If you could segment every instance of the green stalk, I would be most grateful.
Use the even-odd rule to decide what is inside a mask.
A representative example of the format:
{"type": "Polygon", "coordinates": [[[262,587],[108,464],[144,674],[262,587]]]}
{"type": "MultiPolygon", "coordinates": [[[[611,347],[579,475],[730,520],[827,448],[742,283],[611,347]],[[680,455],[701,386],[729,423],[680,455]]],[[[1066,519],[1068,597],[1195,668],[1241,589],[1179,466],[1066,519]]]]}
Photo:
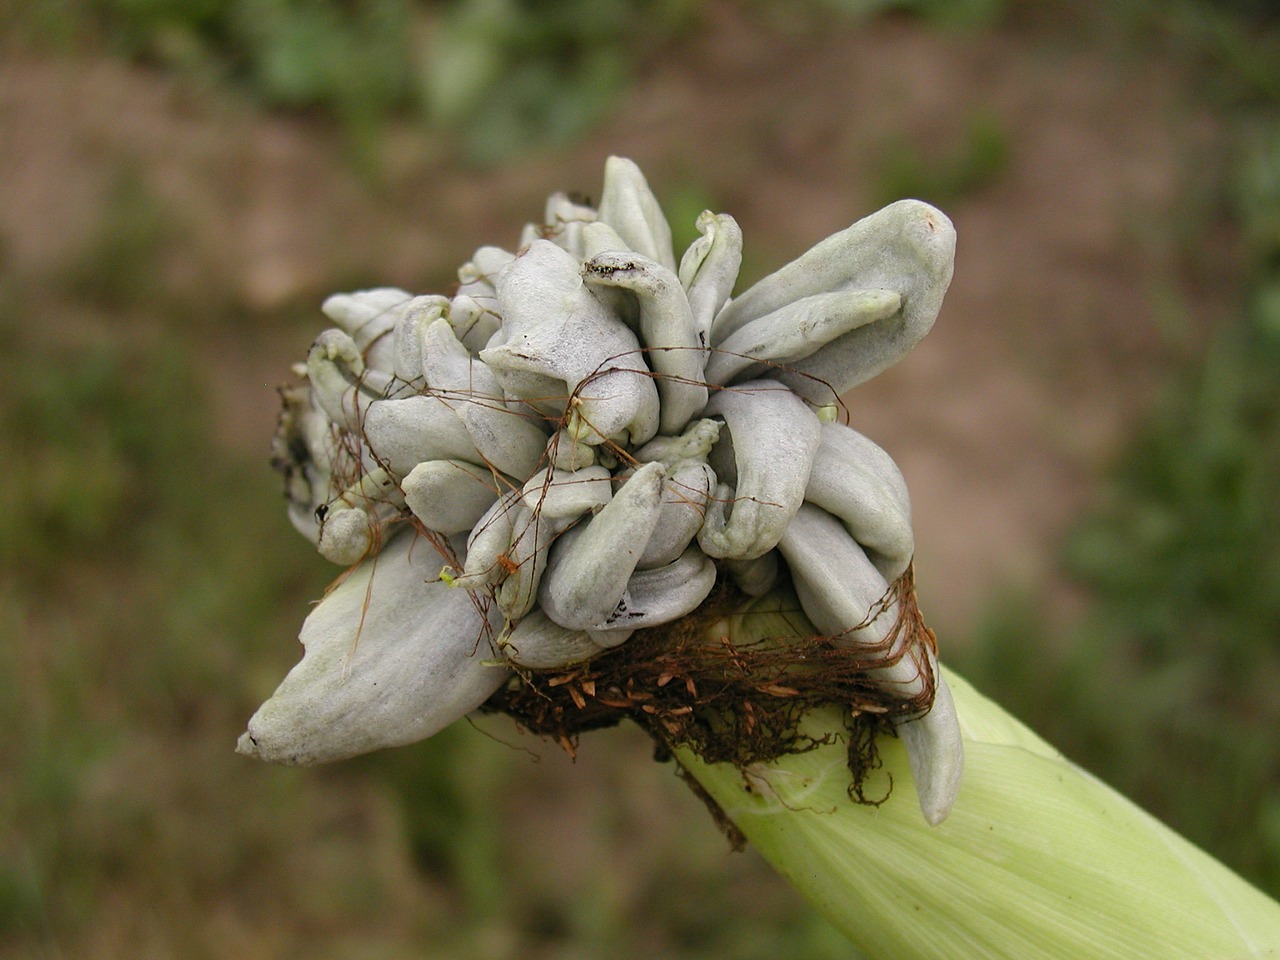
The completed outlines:
{"type": "MultiPolygon", "coordinates": [[[[1280,905],[1069,760],[956,675],[948,672],[966,743],[964,782],[950,816],[937,827],[927,826],[916,803],[905,752],[897,739],[883,736],[879,751],[884,765],[867,783],[867,797],[889,796],[878,808],[851,802],[844,744],[839,743],[750,768],[745,776],[729,764],[706,764],[684,748],[677,757],[763,856],[870,957],[890,960],[987,958],[1217,960],[1280,957],[1280,905]]],[[[769,624],[756,605],[756,615],[720,621],[713,629],[741,641],[768,635],[769,624]]],[[[813,711],[806,722],[814,734],[844,730],[841,712],[833,707],[813,711]]]]}

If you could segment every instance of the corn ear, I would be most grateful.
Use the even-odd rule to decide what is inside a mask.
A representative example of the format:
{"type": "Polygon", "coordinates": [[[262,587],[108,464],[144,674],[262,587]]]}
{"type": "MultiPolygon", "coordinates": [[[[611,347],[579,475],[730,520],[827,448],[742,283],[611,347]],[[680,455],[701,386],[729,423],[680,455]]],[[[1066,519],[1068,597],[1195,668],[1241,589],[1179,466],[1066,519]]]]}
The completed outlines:
{"type": "MultiPolygon", "coordinates": [[[[975,960],[981,958],[1128,960],[1237,960],[1280,957],[1280,905],[1079,767],[953,673],[947,672],[961,721],[965,753],[964,780],[950,817],[930,828],[918,813],[903,744],[886,735],[879,746],[883,765],[864,786],[867,798],[889,795],[879,807],[855,804],[847,795],[849,779],[843,742],[748,769],[745,776],[729,764],[708,765],[684,749],[677,757],[759,852],[848,936],[868,958],[975,960]]],[[[742,641],[796,630],[794,612],[785,619],[767,616],[733,617],[713,629],[742,641]]],[[[841,713],[834,707],[815,711],[806,720],[812,734],[842,730],[841,713]]]]}

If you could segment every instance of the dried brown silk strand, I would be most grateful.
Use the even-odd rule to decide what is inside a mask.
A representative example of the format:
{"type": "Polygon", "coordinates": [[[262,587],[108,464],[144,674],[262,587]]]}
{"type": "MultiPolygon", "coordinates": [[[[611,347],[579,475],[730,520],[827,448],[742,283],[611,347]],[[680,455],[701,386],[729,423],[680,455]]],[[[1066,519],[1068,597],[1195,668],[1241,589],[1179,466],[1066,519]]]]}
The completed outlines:
{"type": "MultiPolygon", "coordinates": [[[[852,647],[837,637],[808,635],[798,601],[791,610],[769,610],[769,617],[795,615],[797,633],[738,642],[713,625],[751,617],[749,598],[722,581],[698,611],[662,627],[639,631],[622,646],[579,663],[551,670],[518,669],[511,682],[489,699],[482,709],[512,716],[522,728],[557,741],[572,756],[581,733],[632,719],[655,739],[658,759],[668,759],[675,748],[687,748],[706,763],[732,763],[740,770],[832,742],[838,735],[831,732],[817,739],[802,732],[800,721],[809,709],[823,703],[843,707],[850,776],[849,795],[857,803],[879,804],[886,797],[867,798],[861,788],[868,774],[878,766],[876,739],[897,721],[926,712],[933,700],[935,685],[929,652],[936,653],[936,637],[924,621],[916,601],[913,569],[909,567],[869,612],[861,627],[893,612],[896,620],[876,647],[852,647]],[[868,677],[868,671],[892,665],[906,655],[926,677],[920,693],[907,699],[868,677]]],[[[722,826],[724,817],[709,803],[722,826]]]]}

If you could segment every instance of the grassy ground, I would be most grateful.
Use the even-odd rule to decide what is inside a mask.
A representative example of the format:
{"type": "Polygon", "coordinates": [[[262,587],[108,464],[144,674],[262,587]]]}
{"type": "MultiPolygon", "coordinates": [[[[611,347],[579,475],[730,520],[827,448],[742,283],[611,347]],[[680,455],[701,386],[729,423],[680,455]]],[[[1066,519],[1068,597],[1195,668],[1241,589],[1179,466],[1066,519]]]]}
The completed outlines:
{"type": "MultiPolygon", "coordinates": [[[[0,670],[0,957],[45,957],[841,957],[845,945],[751,855],[731,855],[699,806],[633,731],[593,734],[575,764],[490,719],[410,748],[315,772],[255,766],[230,752],[245,719],[296,656],[296,625],[332,573],[288,527],[265,455],[274,385],[317,330],[313,304],[328,290],[374,282],[437,290],[478,242],[510,242],[549,190],[595,183],[604,151],[635,153],[685,221],[709,202],[743,214],[756,275],[874,204],[905,191],[946,203],[960,226],[963,252],[947,313],[909,368],[855,395],[855,423],[886,439],[916,491],[924,599],[952,638],[992,611],[955,660],[1079,759],[1275,892],[1280,890],[1280,810],[1275,806],[1280,554],[1278,133],[1270,25],[1244,3],[1217,13],[1189,4],[1168,19],[1135,2],[1103,26],[1062,19],[1061,10],[972,4],[966,25],[942,22],[928,8],[863,21],[816,1],[799,24],[741,4],[647,4],[631,76],[581,83],[576,51],[641,7],[618,3],[580,31],[511,3],[502,29],[473,26],[484,6],[361,5],[354,27],[284,2],[174,5],[66,1],[2,21],[0,173],[11,188],[0,207],[0,670]],[[414,17],[412,36],[472,35],[481,62],[520,62],[550,85],[539,99],[573,117],[525,163],[526,131],[498,109],[464,147],[407,119],[427,101],[394,80],[338,95],[313,76],[343,58],[343,43],[381,52],[398,17],[414,17]],[[274,69],[332,91],[289,100],[267,83],[274,69]],[[620,120],[566,94],[578,84],[623,107],[620,120]],[[1016,600],[989,599],[1011,570],[1029,570],[1016,600]],[[1120,450],[1102,486],[1092,480],[1105,452],[1120,450]],[[1061,566],[1046,548],[1072,529],[1061,566]],[[1142,107],[1117,117],[1115,90],[1142,107]],[[1181,72],[1190,54],[1207,72],[1181,72]]],[[[530,79],[478,72],[466,118],[530,79]]]]}

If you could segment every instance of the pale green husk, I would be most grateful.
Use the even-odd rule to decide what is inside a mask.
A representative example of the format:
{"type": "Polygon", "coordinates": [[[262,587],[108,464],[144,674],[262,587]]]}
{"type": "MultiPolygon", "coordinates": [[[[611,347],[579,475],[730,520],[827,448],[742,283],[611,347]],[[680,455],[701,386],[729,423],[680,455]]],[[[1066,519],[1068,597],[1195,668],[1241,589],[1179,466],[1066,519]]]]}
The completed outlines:
{"type": "MultiPolygon", "coordinates": [[[[685,749],[677,757],[759,852],[873,960],[968,960],[972,958],[1178,960],[1233,960],[1280,957],[1280,905],[1070,761],[952,672],[947,672],[965,739],[965,777],[951,815],[940,826],[926,826],[917,809],[905,753],[897,739],[882,737],[883,768],[867,782],[867,797],[881,796],[893,780],[890,797],[878,808],[855,804],[847,795],[849,780],[843,743],[751,768],[746,778],[729,764],[706,765],[685,749]]],[[[745,640],[796,627],[794,612],[788,620],[755,616],[722,621],[715,629],[745,640]]],[[[813,732],[842,730],[840,712],[831,707],[810,715],[813,732]]]]}

